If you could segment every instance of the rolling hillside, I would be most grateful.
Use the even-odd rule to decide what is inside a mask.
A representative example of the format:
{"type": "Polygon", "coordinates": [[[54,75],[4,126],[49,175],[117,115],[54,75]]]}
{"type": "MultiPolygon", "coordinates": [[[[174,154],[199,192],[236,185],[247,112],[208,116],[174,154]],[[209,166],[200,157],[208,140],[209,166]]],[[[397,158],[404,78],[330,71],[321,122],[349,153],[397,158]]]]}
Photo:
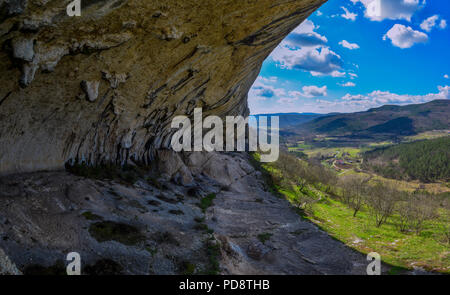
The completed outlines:
{"type": "Polygon", "coordinates": [[[450,125],[450,100],[437,100],[426,103],[413,105],[401,106],[386,105],[363,112],[342,114],[336,114],[319,117],[305,123],[289,127],[286,131],[298,134],[321,134],[343,136],[359,137],[363,138],[372,137],[391,137],[413,135],[423,131],[449,129],[450,125]]]}

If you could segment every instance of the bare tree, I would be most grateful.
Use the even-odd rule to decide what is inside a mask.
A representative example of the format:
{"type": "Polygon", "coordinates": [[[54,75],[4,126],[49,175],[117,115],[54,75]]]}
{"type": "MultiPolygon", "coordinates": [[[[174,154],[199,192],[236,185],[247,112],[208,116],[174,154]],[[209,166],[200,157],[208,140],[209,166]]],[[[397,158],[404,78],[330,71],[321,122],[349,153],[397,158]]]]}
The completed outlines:
{"type": "Polygon", "coordinates": [[[286,153],[280,153],[278,161],[276,162],[276,166],[280,171],[280,179],[277,181],[280,183],[284,182],[287,185],[292,184],[299,187],[300,191],[303,190],[307,183],[308,182],[306,176],[307,174],[306,169],[306,164],[302,163],[299,159],[286,153]]]}
{"type": "Polygon", "coordinates": [[[423,230],[424,224],[427,221],[433,220],[438,218],[437,208],[436,203],[432,195],[428,195],[417,194],[413,195],[410,201],[411,205],[410,216],[410,228],[414,230],[418,234],[423,230]]]}
{"type": "Polygon", "coordinates": [[[411,202],[407,200],[398,203],[396,211],[398,215],[398,218],[397,218],[395,223],[400,232],[404,233],[409,231],[410,227],[412,213],[413,209],[411,205],[411,202]]]}
{"type": "Polygon", "coordinates": [[[375,186],[370,187],[367,202],[370,207],[371,212],[375,219],[376,226],[379,227],[386,222],[389,217],[393,214],[398,198],[398,192],[394,188],[389,185],[383,184],[379,181],[375,186]]]}
{"type": "Polygon", "coordinates": [[[353,217],[356,217],[357,214],[361,209],[365,202],[366,197],[367,193],[367,184],[371,177],[363,177],[355,175],[350,175],[345,177],[340,181],[340,185],[342,188],[342,201],[352,209],[353,209],[353,217]]]}

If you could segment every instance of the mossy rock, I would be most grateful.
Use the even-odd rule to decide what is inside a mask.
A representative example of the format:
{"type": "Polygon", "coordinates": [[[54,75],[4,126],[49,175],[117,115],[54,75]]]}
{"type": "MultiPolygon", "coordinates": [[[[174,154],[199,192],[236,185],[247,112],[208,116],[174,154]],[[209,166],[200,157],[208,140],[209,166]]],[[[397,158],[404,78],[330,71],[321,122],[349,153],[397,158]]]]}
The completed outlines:
{"type": "Polygon", "coordinates": [[[127,224],[119,223],[111,221],[105,221],[101,222],[97,222],[90,225],[89,229],[89,233],[99,242],[112,241],[116,241],[125,245],[136,245],[145,240],[145,237],[141,234],[139,230],[133,226],[127,224]]]}
{"type": "Polygon", "coordinates": [[[257,236],[258,238],[263,244],[271,238],[272,234],[270,233],[262,233],[257,236]]]}
{"type": "Polygon", "coordinates": [[[93,213],[89,211],[85,211],[87,212],[82,213],[82,216],[86,218],[88,220],[93,220],[91,221],[99,220],[103,220],[103,217],[100,216],[93,213]]]}
{"type": "Polygon", "coordinates": [[[191,275],[195,274],[196,269],[196,265],[188,261],[183,261],[180,266],[180,273],[183,275],[191,275]]]}

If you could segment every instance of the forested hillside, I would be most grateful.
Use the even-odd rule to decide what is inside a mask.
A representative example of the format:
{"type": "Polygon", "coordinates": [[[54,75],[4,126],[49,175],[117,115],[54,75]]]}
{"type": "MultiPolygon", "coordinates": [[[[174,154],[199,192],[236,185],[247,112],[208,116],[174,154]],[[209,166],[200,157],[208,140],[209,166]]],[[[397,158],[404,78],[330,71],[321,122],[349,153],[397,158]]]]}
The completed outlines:
{"type": "Polygon", "coordinates": [[[382,148],[364,153],[364,163],[363,168],[370,170],[389,178],[402,179],[417,179],[426,182],[442,180],[448,181],[450,177],[450,136],[445,137],[402,144],[393,146],[382,148]]]}

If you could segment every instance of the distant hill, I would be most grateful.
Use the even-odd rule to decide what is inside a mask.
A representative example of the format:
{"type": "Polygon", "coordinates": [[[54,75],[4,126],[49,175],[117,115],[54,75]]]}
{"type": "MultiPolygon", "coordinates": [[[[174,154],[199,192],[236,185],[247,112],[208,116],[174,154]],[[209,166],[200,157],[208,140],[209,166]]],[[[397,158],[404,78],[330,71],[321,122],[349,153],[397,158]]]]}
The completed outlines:
{"type": "Polygon", "coordinates": [[[308,113],[275,113],[271,114],[264,114],[252,115],[258,120],[260,116],[265,116],[269,118],[272,116],[278,116],[279,120],[280,128],[288,128],[294,126],[299,126],[303,124],[311,121],[318,118],[325,116],[324,114],[308,113]]]}
{"type": "Polygon", "coordinates": [[[374,108],[364,112],[326,115],[314,119],[297,125],[290,125],[284,132],[299,134],[323,134],[330,135],[360,137],[362,138],[386,136],[386,137],[411,135],[430,130],[437,130],[450,129],[450,100],[436,100],[427,103],[403,106],[386,105],[378,108],[374,108]]]}

